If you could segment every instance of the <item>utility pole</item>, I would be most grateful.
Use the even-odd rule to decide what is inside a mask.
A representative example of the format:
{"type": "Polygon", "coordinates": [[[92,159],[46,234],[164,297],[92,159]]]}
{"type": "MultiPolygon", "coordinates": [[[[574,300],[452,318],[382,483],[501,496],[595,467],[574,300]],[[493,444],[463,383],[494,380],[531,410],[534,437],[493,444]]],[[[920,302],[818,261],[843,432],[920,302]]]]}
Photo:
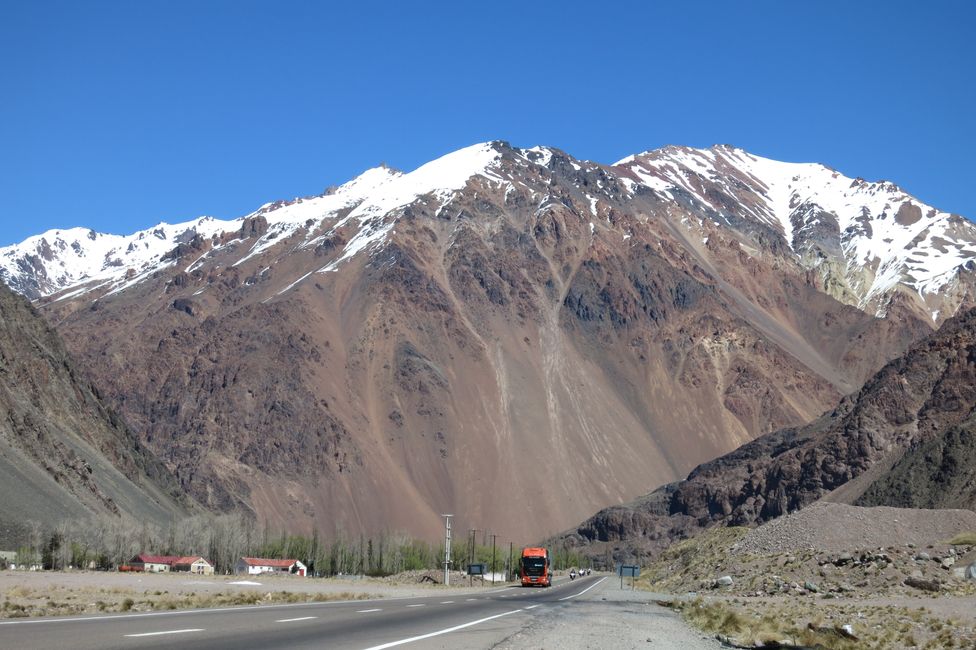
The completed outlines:
{"type": "Polygon", "coordinates": [[[470,539],[470,557],[469,564],[477,561],[476,553],[477,549],[477,533],[481,531],[478,529],[469,529],[470,539]]]}
{"type": "Polygon", "coordinates": [[[495,562],[496,555],[495,550],[495,546],[496,534],[491,534],[492,542],[492,584],[494,585],[495,581],[496,561],[495,562]]]}
{"type": "Polygon", "coordinates": [[[510,541],[510,548],[508,570],[508,575],[507,577],[510,582],[514,571],[513,546],[513,542],[510,541]]]}
{"type": "Polygon", "coordinates": [[[473,562],[474,552],[474,529],[468,529],[467,543],[468,549],[468,564],[469,568],[473,562]]]}
{"type": "Polygon", "coordinates": [[[445,533],[446,531],[445,544],[444,573],[444,584],[449,586],[451,555],[451,518],[454,514],[444,514],[442,515],[445,519],[445,533]]]}

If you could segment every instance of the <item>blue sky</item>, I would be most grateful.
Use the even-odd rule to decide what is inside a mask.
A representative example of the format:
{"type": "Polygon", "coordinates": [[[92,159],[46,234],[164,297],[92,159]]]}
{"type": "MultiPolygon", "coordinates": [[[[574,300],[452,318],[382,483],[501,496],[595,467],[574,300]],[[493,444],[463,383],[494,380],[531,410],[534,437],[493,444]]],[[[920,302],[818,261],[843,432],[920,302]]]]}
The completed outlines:
{"type": "Polygon", "coordinates": [[[0,247],[56,227],[87,226],[103,232],[128,233],[162,221],[177,222],[205,215],[236,218],[271,200],[318,193],[382,162],[407,171],[460,146],[500,138],[519,146],[552,145],[581,158],[610,163],[629,154],[670,144],[703,146],[726,142],[779,160],[823,162],[851,176],[891,180],[939,208],[976,218],[976,106],[975,2],[612,2],[372,3],[216,1],[62,2],[0,0],[0,247]]]}

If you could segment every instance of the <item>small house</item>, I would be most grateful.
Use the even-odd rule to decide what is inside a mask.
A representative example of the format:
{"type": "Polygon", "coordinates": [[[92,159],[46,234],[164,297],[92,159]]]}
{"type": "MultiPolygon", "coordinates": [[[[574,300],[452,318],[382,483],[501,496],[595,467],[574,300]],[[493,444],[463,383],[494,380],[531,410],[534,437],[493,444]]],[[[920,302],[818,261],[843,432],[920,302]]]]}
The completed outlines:
{"type": "Polygon", "coordinates": [[[171,571],[172,566],[176,560],[181,559],[177,556],[161,556],[146,554],[139,554],[132,559],[128,564],[131,570],[149,572],[167,572],[171,571]]]}
{"type": "Polygon", "coordinates": [[[214,566],[204,558],[199,556],[185,556],[176,559],[172,566],[171,571],[176,572],[184,572],[201,575],[214,575],[214,566]]]}
{"type": "Polygon", "coordinates": [[[239,574],[256,575],[266,574],[306,576],[307,568],[301,561],[294,559],[270,559],[264,558],[242,557],[235,565],[235,573],[239,574]]]}

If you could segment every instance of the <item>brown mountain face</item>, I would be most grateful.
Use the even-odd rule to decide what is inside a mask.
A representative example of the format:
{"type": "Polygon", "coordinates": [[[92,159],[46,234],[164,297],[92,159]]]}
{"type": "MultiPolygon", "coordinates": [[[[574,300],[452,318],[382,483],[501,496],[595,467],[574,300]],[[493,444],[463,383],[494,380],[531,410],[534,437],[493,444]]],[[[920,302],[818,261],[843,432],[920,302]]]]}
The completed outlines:
{"type": "Polygon", "coordinates": [[[668,485],[627,505],[606,508],[555,542],[581,546],[596,555],[660,550],[669,543],[716,525],[754,525],[799,509],[819,499],[864,505],[976,509],[976,492],[973,488],[976,462],[971,446],[976,397],[976,309],[945,323],[939,331],[911,348],[906,355],[888,364],[856,393],[844,398],[836,408],[806,427],[792,428],[765,435],[727,455],[697,467],[684,481],[668,485]]]}
{"type": "Polygon", "coordinates": [[[403,203],[380,186],[366,203],[352,202],[286,228],[282,217],[341,199],[351,190],[265,207],[233,231],[186,238],[152,270],[131,272],[123,285],[62,293],[39,301],[41,311],[57,326],[89,376],[197,501],[217,510],[248,509],[265,521],[295,530],[402,531],[433,538],[442,530],[441,513],[456,513],[459,528],[488,528],[517,540],[539,539],[611,503],[620,503],[685,475],[689,469],[771,431],[810,422],[931,328],[918,306],[893,295],[882,320],[826,293],[823,277],[800,264],[770,229],[716,222],[702,206],[633,184],[626,169],[576,160],[556,150],[523,150],[492,142],[492,166],[458,183],[456,191],[427,191],[403,203]]]}
{"type": "Polygon", "coordinates": [[[129,517],[137,521],[164,522],[187,510],[178,485],[166,468],[141,445],[117,415],[104,404],[97,391],[80,377],[60,338],[26,300],[0,284],[0,482],[0,545],[22,543],[29,522],[51,527],[64,520],[76,520],[99,516],[110,518],[129,517]]]}
{"type": "Polygon", "coordinates": [[[862,506],[885,505],[910,508],[939,509],[965,509],[976,510],[976,414],[971,414],[965,420],[911,446],[889,471],[872,483],[853,504],[862,506]]]}

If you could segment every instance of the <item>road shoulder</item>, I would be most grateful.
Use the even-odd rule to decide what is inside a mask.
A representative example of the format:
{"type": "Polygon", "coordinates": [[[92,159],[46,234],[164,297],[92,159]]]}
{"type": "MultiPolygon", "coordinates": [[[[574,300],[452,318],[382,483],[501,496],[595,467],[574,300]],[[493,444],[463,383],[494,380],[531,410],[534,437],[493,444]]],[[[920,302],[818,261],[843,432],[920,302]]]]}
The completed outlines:
{"type": "Polygon", "coordinates": [[[665,650],[715,650],[723,647],[718,641],[691,628],[675,612],[654,603],[659,595],[626,587],[622,589],[615,578],[610,578],[588,592],[561,605],[549,608],[533,618],[531,624],[515,633],[496,646],[496,650],[516,650],[554,648],[561,650],[594,650],[608,648],[631,649],[635,648],[665,650]]]}

